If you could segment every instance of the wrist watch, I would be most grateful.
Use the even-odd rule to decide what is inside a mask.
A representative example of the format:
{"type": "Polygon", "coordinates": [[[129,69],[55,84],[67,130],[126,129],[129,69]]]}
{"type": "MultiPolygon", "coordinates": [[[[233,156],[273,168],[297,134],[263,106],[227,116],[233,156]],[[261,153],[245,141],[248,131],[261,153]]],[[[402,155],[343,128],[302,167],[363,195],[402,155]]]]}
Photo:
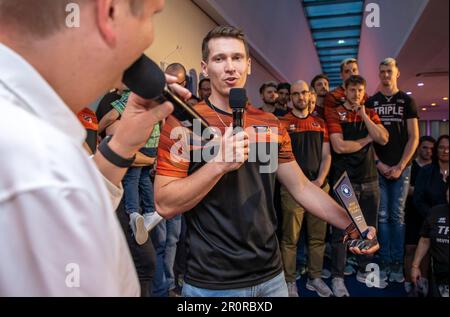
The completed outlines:
{"type": "Polygon", "coordinates": [[[109,142],[112,138],[112,136],[106,136],[100,144],[98,148],[100,152],[105,158],[107,160],[112,164],[118,167],[123,168],[129,168],[134,162],[136,158],[136,154],[131,158],[124,158],[116,153],[110,148],[108,144],[109,142]]]}

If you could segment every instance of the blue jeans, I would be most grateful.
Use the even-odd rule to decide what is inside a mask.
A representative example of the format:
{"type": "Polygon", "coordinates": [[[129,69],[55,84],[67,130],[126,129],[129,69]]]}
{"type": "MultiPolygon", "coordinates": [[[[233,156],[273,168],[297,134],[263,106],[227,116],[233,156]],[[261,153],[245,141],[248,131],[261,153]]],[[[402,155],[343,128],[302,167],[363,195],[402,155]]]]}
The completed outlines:
{"type": "Polygon", "coordinates": [[[287,285],[285,279],[284,272],[275,277],[270,280],[254,286],[245,288],[238,289],[222,290],[214,290],[199,288],[193,286],[186,283],[183,285],[182,294],[185,297],[288,297],[288,292],[287,285]]]}
{"type": "Polygon", "coordinates": [[[151,232],[151,237],[156,251],[157,259],[156,269],[153,281],[153,296],[158,297],[168,297],[168,291],[174,289],[176,285],[175,284],[174,267],[177,245],[180,236],[181,228],[181,214],[169,220],[162,220],[151,232]]]}
{"type": "Polygon", "coordinates": [[[379,229],[378,238],[380,245],[379,257],[382,262],[387,264],[392,263],[397,263],[402,264],[404,255],[405,225],[405,205],[409,189],[411,167],[409,166],[404,170],[399,179],[395,180],[389,180],[379,174],[380,195],[381,194],[379,213],[379,220],[378,227],[379,229]]]}
{"type": "Polygon", "coordinates": [[[124,190],[124,201],[125,211],[129,214],[136,212],[140,212],[141,208],[143,214],[147,213],[151,213],[155,211],[153,194],[154,194],[153,186],[150,179],[150,165],[145,167],[131,167],[125,175],[122,182],[124,190]]]}

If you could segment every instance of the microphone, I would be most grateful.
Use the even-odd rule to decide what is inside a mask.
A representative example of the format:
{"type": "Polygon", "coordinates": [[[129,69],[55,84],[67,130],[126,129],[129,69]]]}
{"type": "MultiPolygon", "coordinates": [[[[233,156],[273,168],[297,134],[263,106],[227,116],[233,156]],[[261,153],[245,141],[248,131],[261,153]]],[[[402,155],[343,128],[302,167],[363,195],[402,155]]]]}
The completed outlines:
{"type": "Polygon", "coordinates": [[[195,109],[188,105],[168,89],[164,73],[155,62],[143,54],[130,68],[125,71],[123,78],[123,82],[132,92],[145,99],[153,100],[158,103],[162,103],[169,100],[174,106],[173,116],[179,120],[184,127],[188,128],[200,136],[202,136],[203,131],[209,128],[209,124],[195,109]],[[199,129],[194,129],[194,120],[198,120],[200,124],[200,131],[195,131],[199,129]]]}
{"type": "Polygon", "coordinates": [[[239,127],[243,129],[244,127],[244,119],[245,107],[247,103],[248,99],[247,100],[246,90],[243,88],[231,88],[229,96],[229,104],[232,109],[233,117],[233,128],[239,127]]]}

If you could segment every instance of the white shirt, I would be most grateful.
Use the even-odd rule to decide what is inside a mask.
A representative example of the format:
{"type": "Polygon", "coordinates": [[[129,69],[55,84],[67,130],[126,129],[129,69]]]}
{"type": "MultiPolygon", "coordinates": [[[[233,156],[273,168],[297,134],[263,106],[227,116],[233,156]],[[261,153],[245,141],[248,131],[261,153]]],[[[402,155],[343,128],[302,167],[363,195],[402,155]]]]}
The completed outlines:
{"type": "Polygon", "coordinates": [[[86,132],[75,116],[51,87],[30,64],[13,51],[0,43],[0,296],[139,296],[140,290],[134,265],[123,233],[114,210],[123,191],[107,183],[82,147],[86,132]]]}

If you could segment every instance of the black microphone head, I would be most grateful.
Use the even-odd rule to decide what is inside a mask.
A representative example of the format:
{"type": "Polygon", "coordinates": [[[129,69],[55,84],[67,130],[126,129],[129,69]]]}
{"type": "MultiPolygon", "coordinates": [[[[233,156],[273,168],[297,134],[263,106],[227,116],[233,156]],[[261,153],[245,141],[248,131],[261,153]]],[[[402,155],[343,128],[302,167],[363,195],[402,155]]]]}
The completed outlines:
{"type": "Polygon", "coordinates": [[[143,54],[132,66],[125,71],[123,78],[123,83],[133,92],[139,96],[146,99],[153,99],[161,95],[166,85],[166,81],[164,73],[158,66],[158,65],[145,55],[143,54]]]}
{"type": "Polygon", "coordinates": [[[229,99],[229,103],[231,108],[234,109],[241,109],[245,108],[246,105],[248,100],[247,98],[246,91],[244,88],[233,88],[230,90],[229,99]]]}

